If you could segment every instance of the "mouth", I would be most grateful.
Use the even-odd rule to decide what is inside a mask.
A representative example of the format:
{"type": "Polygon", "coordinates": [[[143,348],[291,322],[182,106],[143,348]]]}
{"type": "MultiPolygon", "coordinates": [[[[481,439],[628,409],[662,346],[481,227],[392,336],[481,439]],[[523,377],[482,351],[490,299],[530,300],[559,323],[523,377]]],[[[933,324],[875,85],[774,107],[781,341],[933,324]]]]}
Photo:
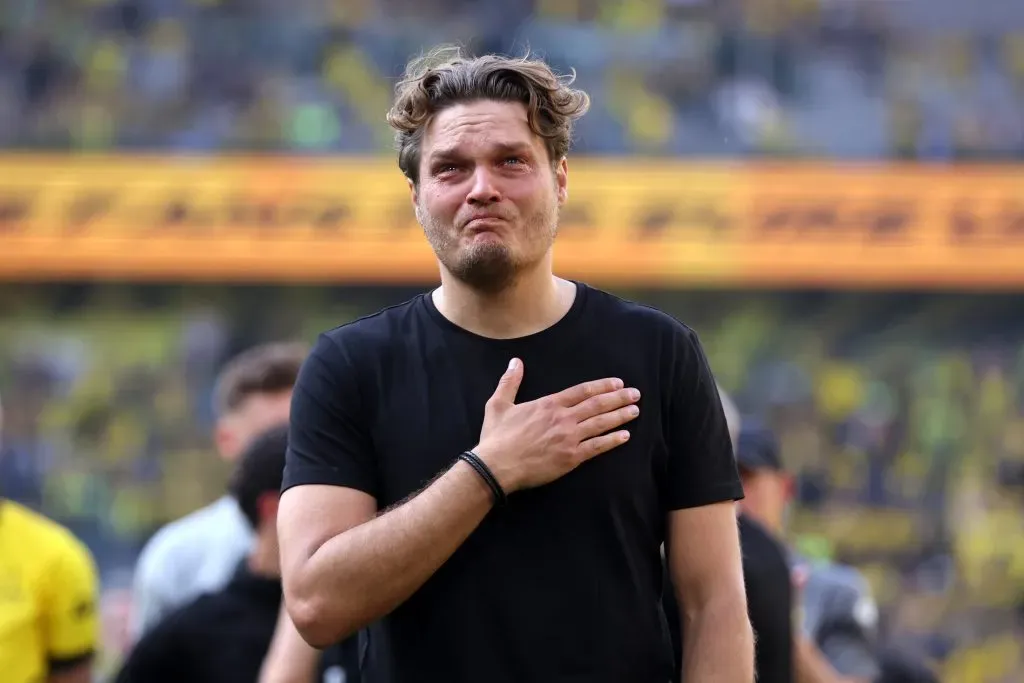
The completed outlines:
{"type": "Polygon", "coordinates": [[[472,231],[487,231],[504,223],[505,221],[499,217],[489,216],[481,216],[483,217],[472,218],[465,226],[465,228],[472,231]]]}

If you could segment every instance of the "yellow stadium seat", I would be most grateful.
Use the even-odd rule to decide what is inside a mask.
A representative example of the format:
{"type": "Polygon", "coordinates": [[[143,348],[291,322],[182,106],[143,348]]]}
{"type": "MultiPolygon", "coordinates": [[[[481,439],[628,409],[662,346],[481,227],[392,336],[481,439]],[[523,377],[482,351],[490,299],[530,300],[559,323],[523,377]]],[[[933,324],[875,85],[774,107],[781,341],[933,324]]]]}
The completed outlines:
{"type": "Polygon", "coordinates": [[[827,365],[819,375],[817,387],[817,404],[824,414],[833,419],[842,419],[860,406],[864,399],[865,391],[865,385],[860,368],[853,365],[835,362],[827,365]]]}
{"type": "Polygon", "coordinates": [[[661,148],[671,140],[673,132],[673,112],[671,106],[665,100],[650,93],[646,93],[636,100],[630,112],[628,129],[630,137],[640,148],[649,152],[661,148]]]}

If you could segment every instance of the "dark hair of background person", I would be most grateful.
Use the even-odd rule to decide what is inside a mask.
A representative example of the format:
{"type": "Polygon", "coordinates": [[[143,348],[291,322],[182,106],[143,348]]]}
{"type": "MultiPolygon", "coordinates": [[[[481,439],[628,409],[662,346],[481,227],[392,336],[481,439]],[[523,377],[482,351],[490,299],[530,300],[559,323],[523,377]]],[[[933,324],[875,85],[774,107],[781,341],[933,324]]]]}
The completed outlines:
{"type": "Polygon", "coordinates": [[[237,409],[248,397],[259,394],[273,394],[293,389],[300,369],[308,353],[308,346],[298,342],[278,342],[253,347],[232,358],[225,366],[218,377],[214,391],[214,405],[218,415],[223,415],[237,409]]]}
{"type": "Polygon", "coordinates": [[[228,493],[237,500],[240,508],[253,528],[257,529],[259,525],[259,498],[267,493],[277,493],[281,490],[288,438],[288,424],[282,424],[263,432],[242,454],[233,472],[228,485],[228,493]]]}
{"type": "Polygon", "coordinates": [[[396,86],[394,103],[387,115],[387,121],[396,131],[399,166],[404,175],[416,185],[419,181],[420,149],[424,132],[432,117],[438,112],[455,104],[483,100],[492,100],[522,103],[526,109],[531,130],[544,140],[550,161],[556,163],[566,156],[570,146],[574,122],[588,111],[591,101],[585,92],[571,88],[575,75],[559,76],[543,61],[527,57],[517,58],[488,55],[473,58],[464,56],[458,46],[441,46],[410,62],[403,77],[396,86]]]}

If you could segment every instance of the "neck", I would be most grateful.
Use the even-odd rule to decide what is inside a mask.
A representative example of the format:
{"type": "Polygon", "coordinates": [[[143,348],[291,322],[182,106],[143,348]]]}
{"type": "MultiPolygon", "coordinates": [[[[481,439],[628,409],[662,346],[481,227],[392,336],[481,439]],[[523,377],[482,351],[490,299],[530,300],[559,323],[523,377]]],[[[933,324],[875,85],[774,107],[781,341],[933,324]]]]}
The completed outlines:
{"type": "Polygon", "coordinates": [[[269,578],[273,579],[280,578],[279,548],[275,538],[259,535],[248,558],[248,566],[253,575],[263,578],[269,578]]]}
{"type": "Polygon", "coordinates": [[[433,292],[433,300],[439,312],[456,325],[481,336],[499,339],[508,339],[530,335],[551,326],[564,316],[572,305],[575,295],[575,285],[552,275],[549,262],[547,267],[540,266],[533,272],[523,273],[511,286],[495,294],[481,294],[442,270],[442,286],[433,292]]]}

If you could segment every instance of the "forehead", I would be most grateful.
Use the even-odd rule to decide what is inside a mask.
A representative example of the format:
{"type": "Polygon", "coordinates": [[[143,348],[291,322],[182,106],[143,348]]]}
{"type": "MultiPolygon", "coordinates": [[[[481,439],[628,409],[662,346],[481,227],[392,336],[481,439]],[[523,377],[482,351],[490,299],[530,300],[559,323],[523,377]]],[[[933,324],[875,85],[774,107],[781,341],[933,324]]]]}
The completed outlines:
{"type": "Polygon", "coordinates": [[[464,155],[479,154],[520,147],[537,148],[541,140],[530,129],[525,107],[521,103],[486,100],[451,106],[437,113],[429,123],[423,141],[423,158],[460,154],[464,155]]]}

